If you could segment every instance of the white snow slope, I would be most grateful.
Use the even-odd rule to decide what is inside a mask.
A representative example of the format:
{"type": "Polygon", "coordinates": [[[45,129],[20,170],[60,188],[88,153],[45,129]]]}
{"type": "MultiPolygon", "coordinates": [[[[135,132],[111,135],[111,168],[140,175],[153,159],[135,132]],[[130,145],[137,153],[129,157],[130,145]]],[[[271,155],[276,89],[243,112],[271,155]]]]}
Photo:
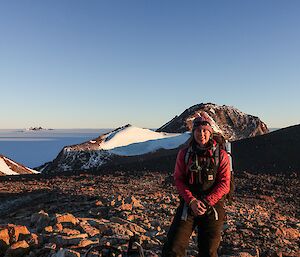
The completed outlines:
{"type": "Polygon", "coordinates": [[[35,174],[40,173],[36,171],[22,166],[7,158],[3,156],[0,156],[0,173],[3,173],[5,175],[20,175],[20,174],[12,170],[10,165],[8,164],[10,163],[16,166],[20,166],[19,167],[28,171],[30,171],[30,173],[34,173],[35,174]]]}
{"type": "Polygon", "coordinates": [[[103,142],[100,143],[99,148],[104,150],[108,150],[110,153],[123,156],[129,156],[140,155],[148,153],[153,152],[159,149],[172,149],[176,148],[187,141],[190,137],[190,133],[182,133],[184,134],[173,133],[155,132],[149,129],[145,129],[132,126],[128,126],[117,131],[112,132],[107,135],[103,142]]]}

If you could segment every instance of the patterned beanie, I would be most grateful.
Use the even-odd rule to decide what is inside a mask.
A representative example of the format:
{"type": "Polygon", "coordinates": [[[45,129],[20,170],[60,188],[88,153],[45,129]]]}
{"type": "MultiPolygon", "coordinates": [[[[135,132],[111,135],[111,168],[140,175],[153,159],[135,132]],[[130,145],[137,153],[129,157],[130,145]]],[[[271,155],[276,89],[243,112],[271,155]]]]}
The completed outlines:
{"type": "Polygon", "coordinates": [[[213,133],[213,129],[211,125],[210,120],[205,117],[201,116],[197,117],[193,120],[193,127],[192,132],[196,131],[194,130],[200,127],[203,129],[205,129],[209,131],[210,131],[211,135],[213,133]]]}

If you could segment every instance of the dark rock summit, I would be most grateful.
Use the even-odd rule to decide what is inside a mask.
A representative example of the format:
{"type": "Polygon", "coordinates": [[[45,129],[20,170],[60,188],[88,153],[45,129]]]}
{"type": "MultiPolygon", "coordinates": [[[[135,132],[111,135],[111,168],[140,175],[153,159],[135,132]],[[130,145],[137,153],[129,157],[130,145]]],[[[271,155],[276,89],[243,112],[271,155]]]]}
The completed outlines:
{"type": "Polygon", "coordinates": [[[260,120],[259,118],[252,115],[246,114],[233,107],[229,106],[219,106],[215,104],[209,103],[202,103],[193,106],[187,109],[181,114],[175,117],[170,121],[165,124],[156,131],[162,132],[175,133],[182,133],[191,130],[192,126],[192,122],[195,117],[205,115],[210,119],[211,119],[215,130],[219,131],[223,134],[225,138],[231,141],[251,137],[268,133],[269,131],[265,123],[260,120]]]}

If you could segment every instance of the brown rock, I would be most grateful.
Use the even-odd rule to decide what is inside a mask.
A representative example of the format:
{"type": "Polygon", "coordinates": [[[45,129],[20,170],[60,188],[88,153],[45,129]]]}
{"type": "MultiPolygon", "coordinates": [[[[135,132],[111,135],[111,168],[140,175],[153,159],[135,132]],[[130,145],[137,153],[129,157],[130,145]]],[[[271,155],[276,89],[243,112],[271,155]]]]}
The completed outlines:
{"type": "Polygon", "coordinates": [[[126,220],[119,217],[113,216],[115,217],[111,217],[110,221],[116,223],[122,224],[126,224],[129,222],[127,221],[126,220]]]}
{"type": "Polygon", "coordinates": [[[139,233],[144,233],[147,231],[140,226],[136,224],[132,223],[128,223],[128,226],[131,232],[132,231],[134,233],[138,232],[139,233]]]}
{"type": "Polygon", "coordinates": [[[103,205],[102,201],[98,200],[95,202],[96,207],[97,206],[103,206],[103,205]]]}
{"type": "Polygon", "coordinates": [[[270,255],[270,257],[282,257],[282,252],[280,251],[276,251],[278,252],[272,252],[270,255]]]}
{"type": "Polygon", "coordinates": [[[137,199],[133,196],[125,198],[125,204],[130,204],[135,208],[144,209],[144,206],[139,202],[141,201],[137,199]]]}
{"type": "Polygon", "coordinates": [[[286,238],[287,239],[299,239],[300,237],[300,233],[297,229],[284,227],[282,227],[280,228],[281,234],[283,234],[286,238]]]}
{"type": "Polygon", "coordinates": [[[53,230],[56,232],[61,232],[63,229],[63,227],[61,223],[57,223],[53,226],[53,230]]]}
{"type": "Polygon", "coordinates": [[[267,202],[274,203],[276,202],[274,198],[275,197],[264,195],[260,195],[258,198],[267,202]]]}
{"type": "Polygon", "coordinates": [[[129,215],[128,214],[127,220],[132,221],[136,219],[136,215],[131,215],[133,214],[129,215]]]}
{"type": "Polygon", "coordinates": [[[0,257],[1,255],[1,254],[5,253],[8,247],[9,247],[10,239],[9,235],[8,230],[7,228],[2,228],[4,229],[0,229],[0,257]]]}
{"type": "Polygon", "coordinates": [[[36,213],[32,214],[31,219],[31,226],[35,226],[36,227],[38,232],[44,231],[43,230],[44,228],[49,225],[51,219],[50,218],[48,214],[42,210],[38,213],[36,213]]]}
{"type": "Polygon", "coordinates": [[[65,246],[74,245],[78,245],[82,239],[86,238],[89,236],[86,234],[78,234],[80,235],[64,236],[60,236],[62,235],[57,236],[55,240],[57,245],[64,247],[65,246]]]}
{"type": "Polygon", "coordinates": [[[11,245],[6,252],[5,257],[22,257],[29,253],[29,247],[28,243],[24,240],[17,242],[11,245]]]}
{"type": "Polygon", "coordinates": [[[71,214],[67,213],[65,214],[56,214],[56,217],[55,222],[58,223],[67,223],[75,225],[79,223],[78,219],[77,219],[71,214]]]}
{"type": "Polygon", "coordinates": [[[39,245],[40,241],[39,237],[37,237],[39,236],[33,233],[32,232],[30,236],[31,236],[28,241],[27,241],[30,246],[35,245],[39,245]]]}
{"type": "Polygon", "coordinates": [[[19,239],[19,241],[25,240],[30,246],[35,246],[39,245],[39,239],[37,235],[33,233],[31,234],[20,234],[19,239]]]}
{"type": "Polygon", "coordinates": [[[150,241],[151,239],[151,238],[145,235],[141,235],[140,239],[142,240],[140,241],[145,241],[146,240],[150,241]]]}
{"type": "Polygon", "coordinates": [[[109,236],[117,234],[118,235],[125,235],[132,236],[135,234],[127,228],[126,225],[123,225],[116,223],[112,224],[111,224],[110,228],[105,231],[104,230],[104,235],[108,235],[109,236]]]}
{"type": "Polygon", "coordinates": [[[276,212],[275,214],[274,212],[274,219],[280,221],[286,221],[287,219],[287,217],[280,214],[276,212]]]}
{"type": "Polygon", "coordinates": [[[64,228],[61,232],[62,234],[70,236],[71,235],[79,235],[80,233],[80,231],[75,229],[64,228]]]}
{"type": "Polygon", "coordinates": [[[111,220],[112,222],[122,224],[120,225],[124,225],[126,224],[130,230],[131,231],[134,233],[138,232],[140,233],[144,233],[147,231],[140,226],[134,223],[118,217],[112,217],[111,220]]]}
{"type": "Polygon", "coordinates": [[[101,220],[94,219],[90,219],[86,221],[93,227],[98,229],[100,233],[102,233],[108,229],[109,229],[109,225],[108,227],[109,221],[105,222],[99,221],[101,220]]]}
{"type": "Polygon", "coordinates": [[[44,228],[44,231],[48,233],[52,233],[53,231],[53,227],[52,226],[48,226],[44,228]]]}
{"type": "Polygon", "coordinates": [[[115,206],[116,202],[117,201],[113,200],[110,202],[110,206],[115,206]]]}
{"type": "Polygon", "coordinates": [[[122,202],[122,206],[121,204],[117,209],[117,210],[124,211],[131,211],[133,208],[132,204],[127,204],[122,202]]]}
{"type": "Polygon", "coordinates": [[[30,233],[27,227],[26,226],[16,225],[9,224],[8,227],[9,232],[10,236],[10,242],[13,243],[19,241],[19,237],[22,233],[24,235],[29,235],[30,233]]]}
{"type": "Polygon", "coordinates": [[[82,223],[81,221],[79,225],[82,230],[90,236],[92,237],[96,235],[100,234],[100,233],[99,229],[96,228],[90,225],[87,221],[83,221],[82,223]]]}
{"type": "Polygon", "coordinates": [[[98,243],[97,242],[87,239],[83,239],[83,241],[82,239],[78,245],[79,248],[85,248],[87,246],[94,244],[98,243]]]}

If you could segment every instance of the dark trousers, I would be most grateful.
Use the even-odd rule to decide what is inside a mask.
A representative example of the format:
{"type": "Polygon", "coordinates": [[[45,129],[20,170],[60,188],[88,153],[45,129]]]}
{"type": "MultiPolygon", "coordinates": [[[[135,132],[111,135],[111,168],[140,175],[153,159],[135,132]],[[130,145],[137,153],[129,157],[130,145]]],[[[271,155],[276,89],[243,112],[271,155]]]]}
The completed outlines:
{"type": "Polygon", "coordinates": [[[188,216],[186,221],[182,220],[181,219],[182,212],[184,204],[182,202],[177,210],[174,218],[168,233],[166,242],[163,247],[162,254],[163,257],[181,257],[185,256],[191,235],[195,228],[198,227],[198,243],[199,257],[217,257],[217,251],[220,244],[221,238],[221,233],[224,221],[224,212],[223,203],[219,202],[214,207],[217,212],[218,218],[216,221],[216,213],[212,209],[209,213],[202,216],[196,217],[192,215],[191,211],[188,212],[188,216]]]}

